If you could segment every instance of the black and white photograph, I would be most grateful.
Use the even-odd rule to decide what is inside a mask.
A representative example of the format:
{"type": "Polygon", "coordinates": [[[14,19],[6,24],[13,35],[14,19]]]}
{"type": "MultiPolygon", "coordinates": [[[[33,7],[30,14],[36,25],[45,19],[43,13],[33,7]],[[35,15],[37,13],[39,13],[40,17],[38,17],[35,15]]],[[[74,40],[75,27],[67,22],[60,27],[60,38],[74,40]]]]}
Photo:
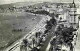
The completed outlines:
{"type": "Polygon", "coordinates": [[[80,0],[0,0],[0,51],[80,51],[80,0]]]}

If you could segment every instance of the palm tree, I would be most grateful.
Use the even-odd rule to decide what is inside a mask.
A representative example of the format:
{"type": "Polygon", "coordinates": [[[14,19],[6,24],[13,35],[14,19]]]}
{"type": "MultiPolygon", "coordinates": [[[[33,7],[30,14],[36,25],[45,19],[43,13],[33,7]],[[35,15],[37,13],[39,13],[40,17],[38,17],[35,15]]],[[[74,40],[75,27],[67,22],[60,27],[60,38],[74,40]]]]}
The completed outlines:
{"type": "Polygon", "coordinates": [[[37,44],[40,37],[41,32],[36,32],[35,36],[36,38],[37,44]]]}
{"type": "Polygon", "coordinates": [[[27,39],[23,39],[24,47],[25,47],[25,51],[27,51],[28,40],[27,39]]]}
{"type": "Polygon", "coordinates": [[[80,16],[78,18],[80,21],[80,16]]]}

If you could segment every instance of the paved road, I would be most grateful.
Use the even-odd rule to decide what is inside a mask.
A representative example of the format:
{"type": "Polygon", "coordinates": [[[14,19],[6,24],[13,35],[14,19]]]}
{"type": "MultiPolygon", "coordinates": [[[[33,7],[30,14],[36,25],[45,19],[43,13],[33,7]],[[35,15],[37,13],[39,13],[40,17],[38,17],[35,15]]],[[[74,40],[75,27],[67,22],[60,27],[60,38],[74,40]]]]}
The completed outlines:
{"type": "MultiPolygon", "coordinates": [[[[75,49],[75,51],[80,51],[80,29],[79,27],[78,35],[76,44],[75,49]]],[[[79,22],[79,26],[80,28],[80,20],[79,22]]]]}
{"type": "Polygon", "coordinates": [[[76,41],[75,51],[80,51],[80,34],[79,32],[78,36],[77,43],[76,41]]]}

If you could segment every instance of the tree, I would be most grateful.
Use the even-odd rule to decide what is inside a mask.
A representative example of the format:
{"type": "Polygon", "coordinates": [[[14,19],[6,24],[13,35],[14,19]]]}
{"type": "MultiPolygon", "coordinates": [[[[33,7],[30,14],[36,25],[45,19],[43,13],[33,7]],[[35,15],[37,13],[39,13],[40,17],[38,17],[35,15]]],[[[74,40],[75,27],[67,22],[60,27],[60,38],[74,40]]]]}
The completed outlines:
{"type": "Polygon", "coordinates": [[[28,40],[27,39],[23,39],[23,41],[25,45],[26,47],[28,43],[28,40]]]}
{"type": "Polygon", "coordinates": [[[77,18],[80,19],[80,16],[77,18]]]}
{"type": "Polygon", "coordinates": [[[37,37],[35,38],[40,37],[41,32],[36,32],[35,36],[37,37]]]}
{"type": "Polygon", "coordinates": [[[27,51],[27,48],[26,48],[28,44],[28,40],[27,39],[23,39],[24,46],[23,44],[20,49],[22,50],[20,51],[22,51],[23,48],[25,48],[25,51],[27,51]]]}
{"type": "Polygon", "coordinates": [[[35,36],[36,38],[37,44],[40,37],[41,32],[36,32],[35,36]],[[38,37],[39,37],[39,38],[38,39],[38,37]]]}
{"type": "Polygon", "coordinates": [[[46,29],[44,32],[44,34],[48,33],[49,30],[46,29]]]}
{"type": "Polygon", "coordinates": [[[36,14],[42,14],[49,15],[49,12],[45,11],[46,10],[43,10],[34,12],[36,14]]]}
{"type": "Polygon", "coordinates": [[[46,24],[48,24],[44,27],[48,30],[50,30],[52,27],[52,25],[50,21],[47,21],[46,24]]]}
{"type": "Polygon", "coordinates": [[[57,24],[56,23],[56,20],[57,19],[53,18],[50,20],[53,25],[57,24]]]}

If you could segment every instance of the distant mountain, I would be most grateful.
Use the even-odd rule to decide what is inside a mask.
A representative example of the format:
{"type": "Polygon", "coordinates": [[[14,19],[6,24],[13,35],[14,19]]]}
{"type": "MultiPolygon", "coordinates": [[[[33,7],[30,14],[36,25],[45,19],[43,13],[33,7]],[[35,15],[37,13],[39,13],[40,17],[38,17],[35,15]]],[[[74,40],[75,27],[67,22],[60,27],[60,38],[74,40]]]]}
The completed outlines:
{"type": "MultiPolygon", "coordinates": [[[[38,7],[43,5],[51,5],[51,4],[57,4],[57,3],[53,3],[53,2],[17,2],[18,3],[4,4],[4,5],[0,5],[0,8],[4,9],[5,8],[6,9],[6,8],[14,7],[15,6],[15,7],[23,7],[23,6],[29,6],[29,5],[36,6],[37,7],[38,6],[38,7]]],[[[62,3],[62,4],[65,4],[65,3],[62,3]]],[[[68,3],[66,3],[67,5],[68,3]]],[[[59,3],[58,3],[59,4],[59,3]]],[[[61,3],[60,4],[61,4],[61,3]]]]}
{"type": "Polygon", "coordinates": [[[18,3],[14,3],[8,4],[0,5],[0,8],[7,8],[15,6],[15,7],[19,7],[31,5],[36,4],[33,2],[16,2],[18,3]]]}

